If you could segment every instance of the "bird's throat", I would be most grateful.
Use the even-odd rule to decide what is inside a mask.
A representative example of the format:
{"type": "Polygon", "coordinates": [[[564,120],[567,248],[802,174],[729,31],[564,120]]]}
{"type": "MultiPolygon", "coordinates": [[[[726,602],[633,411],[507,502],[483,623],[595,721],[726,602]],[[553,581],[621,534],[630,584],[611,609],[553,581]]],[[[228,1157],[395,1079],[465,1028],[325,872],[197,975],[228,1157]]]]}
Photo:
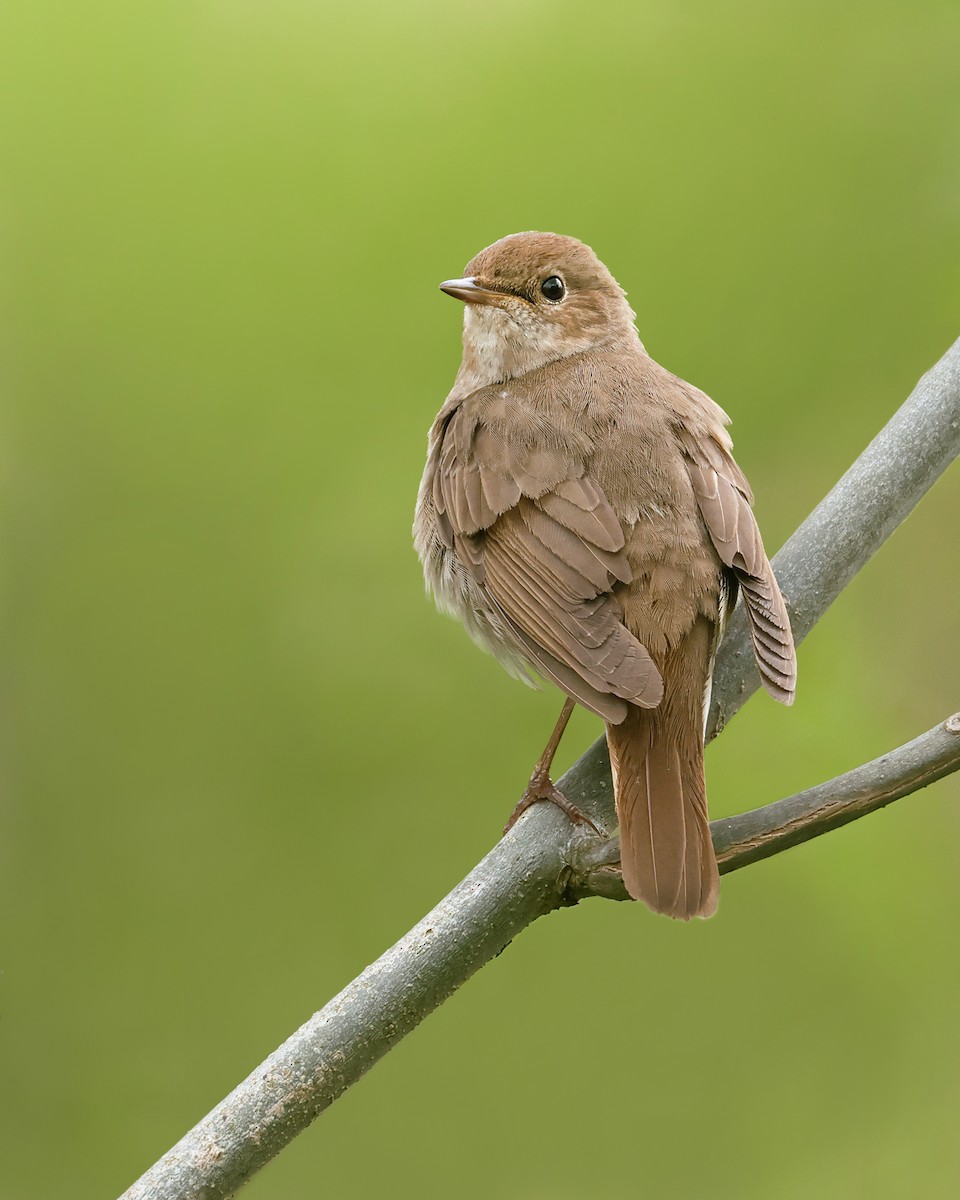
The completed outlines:
{"type": "Polygon", "coordinates": [[[465,310],[463,334],[463,357],[457,382],[459,388],[469,393],[486,386],[522,376],[549,363],[586,350],[591,344],[590,337],[572,338],[563,330],[539,319],[535,311],[524,306],[507,310],[497,307],[468,305],[465,310]]]}

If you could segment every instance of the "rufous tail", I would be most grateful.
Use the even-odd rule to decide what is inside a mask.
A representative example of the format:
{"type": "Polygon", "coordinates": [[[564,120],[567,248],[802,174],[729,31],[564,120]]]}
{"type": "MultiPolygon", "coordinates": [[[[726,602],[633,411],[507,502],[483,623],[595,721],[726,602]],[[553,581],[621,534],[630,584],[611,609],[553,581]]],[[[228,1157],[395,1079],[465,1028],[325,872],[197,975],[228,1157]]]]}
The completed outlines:
{"type": "Polygon", "coordinates": [[[623,723],[606,725],[621,841],[621,869],[628,893],[655,911],[679,919],[713,916],[719,901],[719,872],[709,829],[703,763],[703,700],[710,663],[710,627],[702,618],[683,645],[669,654],[663,668],[664,696],[657,708],[645,709],[631,705],[623,723]]]}

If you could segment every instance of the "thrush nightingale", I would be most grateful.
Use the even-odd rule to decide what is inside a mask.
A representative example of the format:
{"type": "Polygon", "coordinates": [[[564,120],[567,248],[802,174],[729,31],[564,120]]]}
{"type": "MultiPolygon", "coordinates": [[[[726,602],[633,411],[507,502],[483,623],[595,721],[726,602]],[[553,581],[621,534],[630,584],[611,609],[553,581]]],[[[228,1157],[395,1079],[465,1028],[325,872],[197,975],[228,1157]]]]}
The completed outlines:
{"type": "Polygon", "coordinates": [[[432,426],[414,524],[415,546],[439,608],[459,617],[472,637],[517,677],[550,679],[569,697],[560,721],[519,808],[547,796],[572,809],[548,779],[551,759],[574,701],[604,719],[613,775],[624,884],[631,896],[674,918],[709,917],[718,907],[719,875],[708,822],[703,763],[704,723],[715,656],[726,615],[742,592],[759,673],[767,690],[785,705],[793,701],[797,666],[788,615],[753,516],[751,488],[733,458],[725,412],[702,392],[667,371],[645,353],[623,290],[589,247],[570,237],[529,231],[505,237],[482,251],[441,290],[465,302],[462,362],[453,387],[432,426]]]}

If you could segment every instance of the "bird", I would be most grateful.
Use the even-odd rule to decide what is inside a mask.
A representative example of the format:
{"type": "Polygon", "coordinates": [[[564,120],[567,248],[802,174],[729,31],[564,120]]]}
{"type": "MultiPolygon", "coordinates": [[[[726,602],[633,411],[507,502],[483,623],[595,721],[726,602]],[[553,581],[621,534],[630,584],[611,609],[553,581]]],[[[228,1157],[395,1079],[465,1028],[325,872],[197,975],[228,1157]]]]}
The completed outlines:
{"type": "Polygon", "coordinates": [[[716,652],[727,617],[741,594],[761,682],[775,699],[788,706],[796,693],[796,655],[786,606],[761,540],[749,484],[733,457],[727,414],[706,394],[663,368],[645,351],[625,292],[590,247],[573,237],[527,231],[502,238],[481,251],[440,290],[464,303],[462,360],[453,385],[429,431],[427,459],[417,498],[413,532],[427,587],[441,610],[459,618],[472,638],[526,683],[552,682],[567,696],[561,716],[514,816],[539,799],[552,799],[576,818],[583,817],[548,778],[552,758],[575,703],[604,720],[619,828],[621,870],[626,891],[655,912],[683,920],[714,915],[719,900],[719,873],[709,825],[704,774],[704,732],[716,652]]]}

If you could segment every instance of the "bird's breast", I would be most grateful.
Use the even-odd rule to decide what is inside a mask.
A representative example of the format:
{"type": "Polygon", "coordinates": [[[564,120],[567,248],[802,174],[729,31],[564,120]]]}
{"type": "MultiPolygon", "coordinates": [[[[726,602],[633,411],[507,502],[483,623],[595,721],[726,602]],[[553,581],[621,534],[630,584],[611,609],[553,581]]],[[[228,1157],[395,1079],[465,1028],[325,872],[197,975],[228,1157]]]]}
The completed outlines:
{"type": "Polygon", "coordinates": [[[533,683],[525,657],[499,610],[469,572],[455,551],[443,538],[432,496],[432,478],[427,471],[421,486],[414,523],[414,544],[424,570],[425,583],[439,610],[460,620],[471,638],[480,648],[493,655],[511,675],[528,683],[533,683]]]}

